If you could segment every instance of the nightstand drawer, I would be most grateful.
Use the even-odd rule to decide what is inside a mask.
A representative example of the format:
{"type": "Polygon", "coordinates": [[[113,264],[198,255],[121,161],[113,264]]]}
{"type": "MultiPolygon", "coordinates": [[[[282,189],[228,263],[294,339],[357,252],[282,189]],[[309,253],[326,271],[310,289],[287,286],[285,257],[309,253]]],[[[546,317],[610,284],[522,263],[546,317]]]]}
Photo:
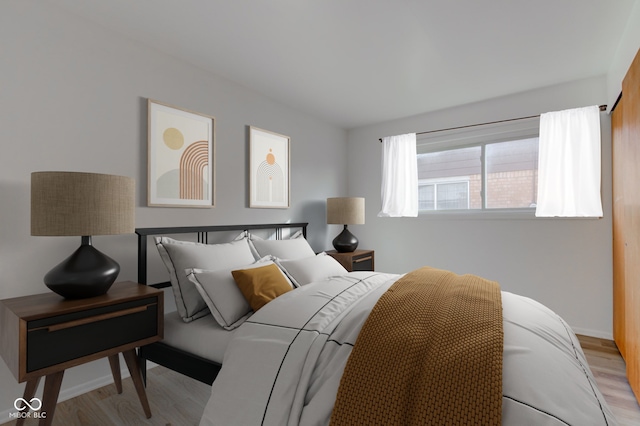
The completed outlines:
{"type": "Polygon", "coordinates": [[[116,304],[27,322],[27,352],[26,369],[27,373],[113,348],[158,335],[158,297],[149,297],[116,304]]]}
{"type": "Polygon", "coordinates": [[[369,254],[357,257],[354,255],[352,265],[353,271],[372,271],[374,268],[374,264],[373,254],[369,252],[369,254]]]}
{"type": "Polygon", "coordinates": [[[375,254],[373,250],[365,250],[359,249],[352,252],[338,252],[334,250],[328,251],[326,253],[336,259],[348,272],[357,271],[375,271],[375,259],[374,261],[375,254]]]}

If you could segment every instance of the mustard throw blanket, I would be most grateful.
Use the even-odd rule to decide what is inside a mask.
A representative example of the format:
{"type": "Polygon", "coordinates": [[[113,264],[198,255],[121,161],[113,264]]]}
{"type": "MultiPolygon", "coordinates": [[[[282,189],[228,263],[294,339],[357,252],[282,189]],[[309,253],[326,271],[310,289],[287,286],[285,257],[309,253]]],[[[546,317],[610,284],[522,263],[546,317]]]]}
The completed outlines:
{"type": "Polygon", "coordinates": [[[358,337],[343,374],[331,420],[331,426],[354,425],[501,425],[503,335],[501,295],[498,283],[470,275],[459,276],[450,272],[429,268],[423,268],[407,274],[390,287],[373,308],[358,337]]]}

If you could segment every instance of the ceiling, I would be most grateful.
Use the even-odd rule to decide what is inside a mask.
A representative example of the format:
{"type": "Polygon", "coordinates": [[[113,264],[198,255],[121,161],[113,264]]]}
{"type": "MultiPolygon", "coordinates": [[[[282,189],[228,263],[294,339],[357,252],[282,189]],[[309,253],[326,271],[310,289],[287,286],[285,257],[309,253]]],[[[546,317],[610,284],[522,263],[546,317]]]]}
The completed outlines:
{"type": "Polygon", "coordinates": [[[123,35],[264,94],[272,99],[344,128],[352,128],[584,78],[606,74],[620,41],[635,0],[421,0],[48,0],[55,4],[123,35]]]}

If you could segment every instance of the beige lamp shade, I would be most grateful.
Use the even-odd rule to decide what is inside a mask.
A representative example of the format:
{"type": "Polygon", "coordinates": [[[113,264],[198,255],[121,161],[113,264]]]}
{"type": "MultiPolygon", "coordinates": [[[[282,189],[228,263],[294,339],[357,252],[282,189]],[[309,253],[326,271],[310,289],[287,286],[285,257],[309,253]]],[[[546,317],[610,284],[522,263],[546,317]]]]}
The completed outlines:
{"type": "Polygon", "coordinates": [[[134,179],[128,177],[93,173],[45,171],[31,173],[31,236],[85,236],[133,233],[135,229],[134,219],[135,215],[135,188],[134,179]]]}
{"type": "Polygon", "coordinates": [[[361,197],[336,197],[336,198],[327,198],[327,224],[341,224],[345,225],[352,224],[365,224],[365,199],[361,197]]]}

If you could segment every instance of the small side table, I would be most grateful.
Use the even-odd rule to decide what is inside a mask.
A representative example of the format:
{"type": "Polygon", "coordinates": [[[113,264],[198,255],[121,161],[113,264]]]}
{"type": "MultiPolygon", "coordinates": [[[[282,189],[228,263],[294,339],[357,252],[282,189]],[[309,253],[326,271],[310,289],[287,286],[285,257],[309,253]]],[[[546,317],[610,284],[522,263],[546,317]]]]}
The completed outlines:
{"type": "Polygon", "coordinates": [[[325,252],[338,261],[348,272],[357,271],[374,271],[374,250],[356,250],[352,252],[341,253],[334,250],[325,252]]]}
{"type": "MultiPolygon", "coordinates": [[[[90,298],[73,300],[65,299],[54,293],[47,293],[0,300],[0,354],[19,383],[27,381],[23,397],[26,402],[32,401],[42,376],[46,376],[40,412],[32,416],[40,418],[39,425],[51,425],[53,418],[65,369],[108,356],[117,392],[122,393],[119,359],[119,352],[123,355],[147,419],[152,417],[142,378],[136,348],[163,339],[163,291],[133,282],[121,282],[113,285],[107,294],[90,298]]],[[[17,425],[22,424],[26,419],[18,417],[17,425]]]]}

